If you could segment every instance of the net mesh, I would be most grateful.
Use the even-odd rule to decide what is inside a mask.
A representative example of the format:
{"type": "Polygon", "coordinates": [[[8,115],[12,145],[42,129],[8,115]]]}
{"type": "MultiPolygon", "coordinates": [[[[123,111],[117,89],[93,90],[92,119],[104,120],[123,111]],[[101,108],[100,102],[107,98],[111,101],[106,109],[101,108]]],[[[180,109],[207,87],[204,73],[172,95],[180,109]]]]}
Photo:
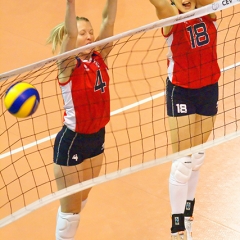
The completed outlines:
{"type": "Polygon", "coordinates": [[[52,201],[103,182],[172,160],[182,154],[196,150],[196,147],[187,150],[177,154],[172,154],[170,135],[165,106],[165,84],[167,75],[166,60],[168,49],[161,32],[160,27],[179,22],[186,21],[186,17],[194,18],[211,12],[220,10],[217,14],[218,44],[217,42],[218,60],[222,72],[219,84],[219,98],[217,119],[213,130],[208,142],[199,147],[207,148],[239,135],[240,103],[240,67],[239,43],[240,33],[239,29],[240,9],[237,1],[232,1],[231,5],[225,6],[219,2],[194,11],[195,15],[183,14],[184,17],[159,21],[115,36],[93,44],[87,48],[114,41],[114,47],[108,57],[108,62],[110,79],[111,107],[111,119],[106,128],[104,162],[99,176],[92,180],[86,181],[63,190],[57,191],[53,170],[53,145],[56,134],[62,127],[64,109],[61,91],[56,80],[58,65],[58,61],[76,55],[87,47],[82,48],[0,75],[0,196],[0,225],[3,226],[52,201]],[[22,119],[13,117],[4,107],[4,95],[9,86],[18,81],[29,82],[35,86],[39,92],[41,100],[38,110],[30,117],[22,119]]]}

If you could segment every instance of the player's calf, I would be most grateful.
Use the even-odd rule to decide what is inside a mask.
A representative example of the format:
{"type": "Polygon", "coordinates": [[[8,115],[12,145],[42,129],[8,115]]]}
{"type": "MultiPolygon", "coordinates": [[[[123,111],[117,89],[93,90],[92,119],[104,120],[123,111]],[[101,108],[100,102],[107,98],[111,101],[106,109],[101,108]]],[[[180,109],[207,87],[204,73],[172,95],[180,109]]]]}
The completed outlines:
{"type": "Polygon", "coordinates": [[[187,156],[179,159],[178,159],[172,163],[171,171],[169,183],[170,183],[170,199],[172,195],[172,199],[171,203],[172,211],[172,220],[171,235],[171,239],[174,240],[186,239],[186,234],[184,222],[184,208],[186,200],[187,188],[187,183],[190,178],[192,171],[192,161],[191,157],[187,156]],[[177,194],[177,200],[176,197],[176,192],[177,194]]]}

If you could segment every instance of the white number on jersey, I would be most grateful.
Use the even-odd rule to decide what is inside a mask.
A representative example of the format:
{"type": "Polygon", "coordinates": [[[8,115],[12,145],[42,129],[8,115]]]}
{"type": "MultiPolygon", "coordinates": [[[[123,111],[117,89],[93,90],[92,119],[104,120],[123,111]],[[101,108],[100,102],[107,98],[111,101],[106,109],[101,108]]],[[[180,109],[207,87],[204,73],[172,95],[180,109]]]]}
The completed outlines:
{"type": "Polygon", "coordinates": [[[180,113],[187,113],[187,105],[185,104],[176,104],[177,108],[177,112],[180,113]]]}

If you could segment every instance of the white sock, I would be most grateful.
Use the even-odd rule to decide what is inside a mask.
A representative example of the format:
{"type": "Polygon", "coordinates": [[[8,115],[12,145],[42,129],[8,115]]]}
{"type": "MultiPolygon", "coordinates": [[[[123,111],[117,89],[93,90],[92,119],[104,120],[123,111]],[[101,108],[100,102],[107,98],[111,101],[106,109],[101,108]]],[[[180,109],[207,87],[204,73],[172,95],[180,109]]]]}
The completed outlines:
{"type": "Polygon", "coordinates": [[[199,175],[200,171],[198,170],[196,171],[192,171],[191,177],[190,178],[188,182],[188,187],[187,200],[191,200],[192,201],[195,197],[195,195],[196,191],[199,178],[199,175]]]}
{"type": "Polygon", "coordinates": [[[171,173],[169,180],[169,187],[170,201],[172,212],[172,214],[179,214],[184,213],[185,206],[187,198],[188,187],[188,183],[182,184],[176,181],[172,175],[171,173]]]}

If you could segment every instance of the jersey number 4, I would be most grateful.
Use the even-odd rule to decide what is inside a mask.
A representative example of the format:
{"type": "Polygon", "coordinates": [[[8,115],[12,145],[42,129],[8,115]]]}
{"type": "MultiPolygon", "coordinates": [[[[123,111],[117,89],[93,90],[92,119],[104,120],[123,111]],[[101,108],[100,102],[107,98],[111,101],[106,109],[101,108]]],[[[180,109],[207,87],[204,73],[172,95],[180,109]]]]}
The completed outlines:
{"type": "Polygon", "coordinates": [[[106,84],[103,80],[101,73],[101,72],[102,71],[98,70],[97,69],[96,80],[94,88],[95,91],[101,90],[101,93],[104,93],[105,91],[106,84]]]}
{"type": "Polygon", "coordinates": [[[189,32],[191,43],[192,48],[200,47],[209,43],[209,37],[205,23],[201,22],[201,23],[196,24],[193,26],[191,26],[187,27],[187,31],[189,32]]]}

